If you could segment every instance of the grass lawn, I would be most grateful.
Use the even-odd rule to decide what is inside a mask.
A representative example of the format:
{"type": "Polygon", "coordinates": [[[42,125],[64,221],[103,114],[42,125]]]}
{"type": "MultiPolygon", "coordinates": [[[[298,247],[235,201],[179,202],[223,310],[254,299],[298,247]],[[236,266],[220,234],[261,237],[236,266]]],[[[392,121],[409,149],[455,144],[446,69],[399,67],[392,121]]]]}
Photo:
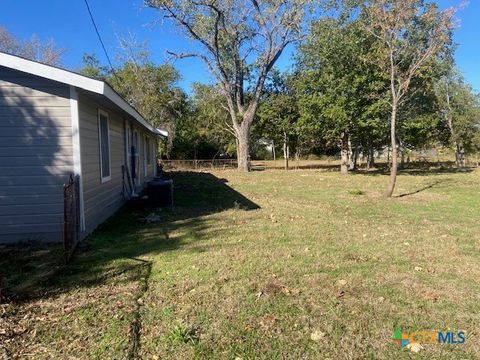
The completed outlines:
{"type": "Polygon", "coordinates": [[[405,172],[399,176],[396,194],[402,196],[387,200],[381,197],[388,180],[386,175],[358,173],[343,177],[338,173],[314,170],[284,171],[271,170],[245,174],[232,171],[174,173],[176,201],[174,209],[158,211],[163,222],[156,224],[140,224],[137,219],[157,209],[125,209],[89,237],[89,248],[77,254],[71,263],[50,278],[26,289],[22,284],[28,276],[13,276],[15,266],[26,266],[3,253],[0,266],[10,272],[3,281],[9,286],[23,292],[17,300],[0,304],[0,353],[6,348],[14,358],[197,359],[473,359],[480,358],[480,172],[405,172]],[[459,345],[432,344],[415,353],[394,343],[391,338],[396,329],[406,332],[422,330],[466,331],[466,343],[459,345]]]}

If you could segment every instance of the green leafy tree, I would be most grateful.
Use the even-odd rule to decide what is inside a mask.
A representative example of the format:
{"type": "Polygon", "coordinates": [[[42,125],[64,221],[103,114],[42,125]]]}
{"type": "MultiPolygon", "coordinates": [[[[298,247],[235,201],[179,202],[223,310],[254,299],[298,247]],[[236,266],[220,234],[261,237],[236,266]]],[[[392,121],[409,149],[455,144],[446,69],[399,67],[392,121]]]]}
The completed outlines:
{"type": "Polygon", "coordinates": [[[157,65],[151,61],[149,52],[145,50],[145,44],[137,44],[133,41],[129,42],[122,40],[122,52],[117,56],[119,65],[114,71],[102,66],[94,55],[83,55],[84,66],[79,71],[86,75],[106,81],[131,105],[135,108],[150,122],[156,126],[168,131],[169,135],[165,150],[167,157],[172,146],[177,123],[183,116],[187,116],[189,109],[186,95],[177,84],[180,79],[179,73],[170,65],[165,64],[157,65]]]}
{"type": "Polygon", "coordinates": [[[193,93],[190,99],[190,115],[177,124],[176,136],[174,140],[174,155],[178,157],[189,158],[193,157],[195,159],[200,158],[210,157],[214,159],[221,154],[229,155],[235,152],[235,136],[229,120],[229,114],[225,107],[224,98],[215,86],[196,83],[193,86],[193,93]]]}
{"type": "Polygon", "coordinates": [[[459,72],[452,68],[447,74],[438,81],[436,88],[441,115],[446,133],[446,143],[454,149],[455,153],[455,159],[457,167],[465,167],[465,153],[478,152],[478,140],[480,129],[480,99],[479,94],[475,94],[470,85],[466,84],[459,72]]]}
{"type": "Polygon", "coordinates": [[[341,17],[323,19],[314,23],[307,41],[300,48],[298,59],[299,77],[297,82],[300,112],[304,123],[309,123],[327,144],[339,147],[341,154],[341,174],[347,174],[349,166],[349,154],[352,142],[359,146],[363,143],[373,149],[376,143],[375,132],[380,126],[380,121],[385,113],[385,101],[382,95],[386,82],[380,73],[370,66],[368,59],[372,53],[372,47],[375,39],[364,30],[359,20],[349,20],[341,17]]]}
{"type": "Polygon", "coordinates": [[[82,57],[82,66],[79,72],[84,75],[90,77],[104,81],[105,81],[112,75],[108,67],[101,65],[99,60],[95,54],[85,53],[82,57]]]}
{"type": "Polygon", "coordinates": [[[423,0],[369,0],[363,10],[367,30],[378,39],[378,47],[373,59],[378,68],[384,75],[389,77],[390,128],[390,134],[392,158],[389,183],[385,194],[386,198],[392,196],[396,182],[398,165],[397,142],[397,124],[399,111],[412,93],[411,85],[414,80],[430,69],[434,61],[448,52],[452,34],[454,9],[440,11],[435,3],[425,4],[423,0]]]}
{"type": "Polygon", "coordinates": [[[266,95],[261,104],[258,112],[259,122],[259,126],[261,127],[263,136],[271,140],[272,144],[283,144],[284,167],[288,171],[290,154],[292,145],[296,146],[297,134],[297,122],[299,118],[299,114],[296,97],[293,86],[293,77],[277,72],[273,72],[271,78],[266,88],[266,95]]]}

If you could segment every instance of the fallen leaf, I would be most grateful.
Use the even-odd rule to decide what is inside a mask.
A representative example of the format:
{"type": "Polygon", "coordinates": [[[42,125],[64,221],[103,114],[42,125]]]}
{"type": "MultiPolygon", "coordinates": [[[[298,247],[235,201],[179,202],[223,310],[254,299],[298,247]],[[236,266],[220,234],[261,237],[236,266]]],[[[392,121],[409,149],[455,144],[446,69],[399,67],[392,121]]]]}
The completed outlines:
{"type": "Polygon", "coordinates": [[[264,316],[263,316],[259,323],[261,328],[264,330],[268,330],[272,328],[277,320],[277,319],[274,315],[268,314],[264,316]]]}
{"type": "Polygon", "coordinates": [[[325,336],[325,333],[321,331],[317,330],[310,334],[310,339],[313,341],[318,342],[322,340],[325,336]]]}
{"type": "Polygon", "coordinates": [[[419,272],[423,271],[423,268],[418,266],[415,266],[414,270],[419,272]]]}
{"type": "Polygon", "coordinates": [[[421,344],[417,342],[413,342],[406,345],[406,348],[415,353],[417,353],[424,349],[421,344]]]}
{"type": "Polygon", "coordinates": [[[347,281],[343,279],[342,279],[338,281],[338,284],[341,286],[345,286],[347,283],[347,281]]]}

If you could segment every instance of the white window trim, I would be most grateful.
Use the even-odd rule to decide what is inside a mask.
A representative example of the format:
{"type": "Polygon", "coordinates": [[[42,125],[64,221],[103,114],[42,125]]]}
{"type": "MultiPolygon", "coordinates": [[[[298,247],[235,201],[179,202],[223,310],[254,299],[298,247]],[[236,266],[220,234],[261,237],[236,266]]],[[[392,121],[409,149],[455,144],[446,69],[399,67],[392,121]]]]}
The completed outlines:
{"type": "Polygon", "coordinates": [[[99,148],[100,166],[100,171],[101,183],[103,183],[107,182],[111,180],[111,161],[112,163],[111,154],[110,129],[110,123],[109,116],[107,112],[100,109],[98,109],[97,121],[98,123],[99,148]],[[100,115],[106,117],[107,121],[107,136],[108,140],[109,162],[109,176],[104,177],[103,174],[102,151],[102,144],[100,124],[100,115]]]}

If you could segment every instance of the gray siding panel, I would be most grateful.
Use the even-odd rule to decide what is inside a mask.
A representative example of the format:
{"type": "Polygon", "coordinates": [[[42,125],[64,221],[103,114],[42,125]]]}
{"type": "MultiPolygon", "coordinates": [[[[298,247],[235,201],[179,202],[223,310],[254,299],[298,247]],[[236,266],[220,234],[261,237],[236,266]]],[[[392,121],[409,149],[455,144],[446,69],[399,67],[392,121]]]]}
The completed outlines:
{"type": "Polygon", "coordinates": [[[79,95],[79,101],[80,135],[84,201],[84,205],[86,229],[83,235],[84,236],[92,231],[100,224],[116,212],[125,202],[123,195],[122,170],[124,163],[124,120],[114,112],[101,107],[100,108],[108,113],[109,117],[110,152],[111,164],[111,180],[101,183],[99,139],[97,114],[99,106],[94,101],[83,95],[79,95]]]}
{"type": "Polygon", "coordinates": [[[6,68],[0,66],[0,243],[6,243],[25,240],[62,241],[63,215],[63,186],[73,169],[69,89],[66,85],[6,68]]]}

